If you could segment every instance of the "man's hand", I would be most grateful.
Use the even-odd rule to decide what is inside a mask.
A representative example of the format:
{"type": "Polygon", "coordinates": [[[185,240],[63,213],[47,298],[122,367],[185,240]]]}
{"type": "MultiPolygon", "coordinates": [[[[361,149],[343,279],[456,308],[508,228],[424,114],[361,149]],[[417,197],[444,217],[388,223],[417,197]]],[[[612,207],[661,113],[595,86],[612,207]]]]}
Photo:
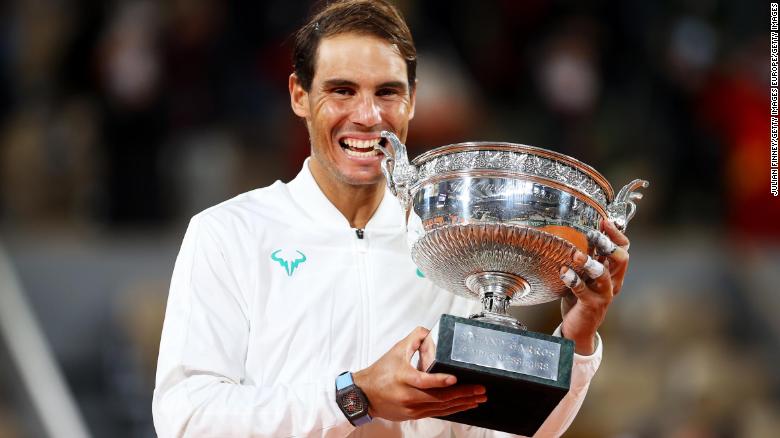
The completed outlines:
{"type": "Polygon", "coordinates": [[[610,221],[602,220],[602,227],[606,235],[598,233],[589,236],[589,240],[596,246],[597,252],[602,255],[593,259],[579,251],[575,254],[572,268],[579,270],[584,269],[586,278],[581,279],[573,270],[566,267],[561,268],[561,279],[570,288],[572,293],[564,297],[561,302],[563,319],[562,328],[563,336],[575,342],[575,352],[582,355],[591,355],[595,350],[595,333],[603,321],[612,299],[620,292],[628,265],[629,259],[628,249],[630,241],[610,221]]]}
{"type": "Polygon", "coordinates": [[[444,416],[476,407],[487,400],[484,387],[477,385],[455,385],[456,379],[453,375],[439,373],[431,374],[415,369],[410,362],[414,353],[419,350],[421,358],[427,356],[424,342],[429,332],[426,328],[418,327],[404,339],[399,342],[373,364],[367,368],[352,374],[355,384],[363,390],[369,401],[369,412],[372,417],[379,417],[394,421],[399,421],[436,416],[444,416]]]}

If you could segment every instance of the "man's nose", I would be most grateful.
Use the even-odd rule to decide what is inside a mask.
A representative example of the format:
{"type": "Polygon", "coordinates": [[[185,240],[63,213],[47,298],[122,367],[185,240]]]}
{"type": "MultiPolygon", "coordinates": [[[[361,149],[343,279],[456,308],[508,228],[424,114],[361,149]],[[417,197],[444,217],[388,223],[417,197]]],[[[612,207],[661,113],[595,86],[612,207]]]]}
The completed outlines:
{"type": "Polygon", "coordinates": [[[381,108],[372,96],[367,96],[362,98],[357,102],[357,106],[353,113],[353,122],[367,127],[371,127],[380,124],[382,120],[381,115],[381,108]]]}

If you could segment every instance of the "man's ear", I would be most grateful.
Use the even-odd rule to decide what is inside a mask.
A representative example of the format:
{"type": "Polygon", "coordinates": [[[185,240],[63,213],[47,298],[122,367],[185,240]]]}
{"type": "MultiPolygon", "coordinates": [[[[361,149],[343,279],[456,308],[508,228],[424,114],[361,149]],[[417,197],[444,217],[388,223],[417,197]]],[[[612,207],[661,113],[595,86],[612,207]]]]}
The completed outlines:
{"type": "Polygon", "coordinates": [[[410,92],[410,103],[409,120],[413,119],[415,113],[416,95],[417,86],[418,82],[416,78],[415,80],[414,85],[411,89],[410,92]]]}
{"type": "Polygon", "coordinates": [[[289,77],[288,83],[289,93],[290,91],[291,106],[294,113],[301,118],[308,118],[310,113],[309,109],[308,92],[304,90],[296,74],[292,73],[289,77]]]}

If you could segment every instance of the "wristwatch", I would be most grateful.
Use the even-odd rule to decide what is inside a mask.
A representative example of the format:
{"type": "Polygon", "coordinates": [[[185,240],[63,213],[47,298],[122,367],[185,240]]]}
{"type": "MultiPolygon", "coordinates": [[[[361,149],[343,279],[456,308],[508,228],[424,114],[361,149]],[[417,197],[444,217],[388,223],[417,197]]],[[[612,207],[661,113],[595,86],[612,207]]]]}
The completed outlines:
{"type": "Polygon", "coordinates": [[[347,371],[339,375],[336,379],[336,402],[341,410],[353,426],[361,426],[372,421],[369,411],[369,404],[367,398],[362,390],[354,384],[351,372],[347,371]]]}

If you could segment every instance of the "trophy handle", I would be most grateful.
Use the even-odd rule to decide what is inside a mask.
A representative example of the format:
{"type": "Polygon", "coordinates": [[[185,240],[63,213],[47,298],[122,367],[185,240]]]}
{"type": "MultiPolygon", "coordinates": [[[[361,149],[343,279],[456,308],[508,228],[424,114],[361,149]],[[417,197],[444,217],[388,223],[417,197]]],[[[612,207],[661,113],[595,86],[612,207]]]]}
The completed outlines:
{"type": "Polygon", "coordinates": [[[637,190],[641,188],[646,188],[650,185],[648,181],[639,179],[635,179],[622,188],[615,197],[612,203],[608,205],[607,210],[608,219],[614,222],[617,228],[623,233],[626,229],[629,221],[634,217],[637,207],[635,202],[642,198],[643,194],[637,190]]]}
{"type": "Polygon", "coordinates": [[[385,130],[380,133],[381,136],[387,139],[392,146],[392,152],[385,146],[380,144],[378,147],[385,156],[381,163],[381,170],[386,179],[388,188],[398,199],[401,204],[406,208],[411,200],[410,187],[417,179],[417,168],[409,163],[406,147],[398,138],[394,133],[385,130]]]}

